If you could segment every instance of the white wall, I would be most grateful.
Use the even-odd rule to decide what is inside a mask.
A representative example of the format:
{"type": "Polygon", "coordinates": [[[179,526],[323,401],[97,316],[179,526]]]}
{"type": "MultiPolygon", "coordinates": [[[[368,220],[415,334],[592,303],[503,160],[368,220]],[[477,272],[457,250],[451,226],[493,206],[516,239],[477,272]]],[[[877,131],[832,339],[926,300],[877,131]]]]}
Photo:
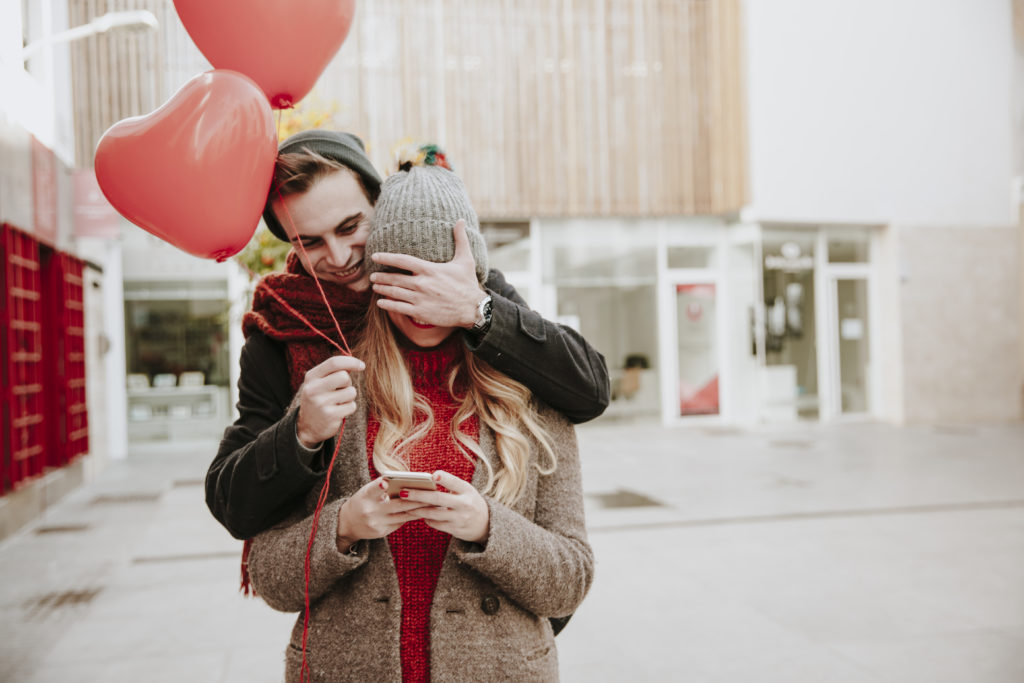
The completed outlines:
{"type": "Polygon", "coordinates": [[[759,220],[832,221],[944,226],[984,225],[990,227],[1016,224],[1011,188],[1013,171],[1011,0],[745,0],[745,17],[752,195],[751,215],[759,220]]]}

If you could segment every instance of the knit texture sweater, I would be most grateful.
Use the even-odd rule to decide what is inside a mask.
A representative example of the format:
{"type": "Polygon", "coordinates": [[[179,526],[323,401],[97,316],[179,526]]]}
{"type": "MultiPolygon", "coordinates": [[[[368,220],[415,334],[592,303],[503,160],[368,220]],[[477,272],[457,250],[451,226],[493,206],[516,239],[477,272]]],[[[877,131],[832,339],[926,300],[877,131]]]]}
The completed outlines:
{"type": "MultiPolygon", "coordinates": [[[[403,683],[430,682],[430,614],[434,593],[451,536],[430,527],[422,519],[406,523],[387,537],[396,570],[402,601],[400,648],[403,683]]],[[[442,469],[468,482],[472,480],[475,467],[463,454],[449,432],[459,405],[447,390],[447,378],[456,359],[464,352],[461,341],[455,334],[436,348],[425,350],[406,348],[403,352],[415,391],[429,401],[434,414],[434,423],[430,431],[416,443],[408,453],[408,470],[430,472],[442,469]]],[[[373,447],[381,425],[370,411],[368,416],[366,445],[371,479],[379,476],[372,462],[373,447]]],[[[475,415],[461,424],[461,431],[474,439],[479,439],[479,424],[475,415]]]]}

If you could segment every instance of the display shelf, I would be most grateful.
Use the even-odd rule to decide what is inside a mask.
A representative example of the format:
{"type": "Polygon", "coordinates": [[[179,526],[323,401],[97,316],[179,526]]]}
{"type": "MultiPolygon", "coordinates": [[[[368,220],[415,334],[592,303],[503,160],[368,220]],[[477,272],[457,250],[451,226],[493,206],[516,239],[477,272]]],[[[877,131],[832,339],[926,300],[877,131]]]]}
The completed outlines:
{"type": "Polygon", "coordinates": [[[226,387],[211,385],[205,386],[128,389],[128,435],[131,440],[152,440],[203,437],[219,437],[228,423],[228,392],[226,387]]]}

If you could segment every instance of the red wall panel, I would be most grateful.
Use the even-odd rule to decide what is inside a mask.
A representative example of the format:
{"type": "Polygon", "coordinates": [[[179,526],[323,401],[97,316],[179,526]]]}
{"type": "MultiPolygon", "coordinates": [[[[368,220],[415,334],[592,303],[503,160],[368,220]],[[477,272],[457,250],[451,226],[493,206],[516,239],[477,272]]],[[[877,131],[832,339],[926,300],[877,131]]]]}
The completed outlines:
{"type": "Polygon", "coordinates": [[[42,474],[46,468],[63,466],[88,449],[88,431],[85,378],[83,263],[71,256],[42,245],[29,234],[4,223],[0,228],[0,260],[3,286],[0,298],[0,380],[0,422],[3,426],[0,441],[0,494],[10,491],[26,479],[42,474]]]}

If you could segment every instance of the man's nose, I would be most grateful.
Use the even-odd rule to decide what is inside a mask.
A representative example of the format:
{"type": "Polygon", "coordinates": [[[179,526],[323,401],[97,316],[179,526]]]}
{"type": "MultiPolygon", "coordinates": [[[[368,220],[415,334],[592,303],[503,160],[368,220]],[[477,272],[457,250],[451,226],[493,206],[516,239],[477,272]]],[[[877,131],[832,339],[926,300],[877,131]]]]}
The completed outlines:
{"type": "Polygon", "coordinates": [[[326,239],[326,244],[328,251],[328,260],[333,267],[341,268],[347,265],[350,256],[351,250],[343,241],[333,237],[326,239]]]}

